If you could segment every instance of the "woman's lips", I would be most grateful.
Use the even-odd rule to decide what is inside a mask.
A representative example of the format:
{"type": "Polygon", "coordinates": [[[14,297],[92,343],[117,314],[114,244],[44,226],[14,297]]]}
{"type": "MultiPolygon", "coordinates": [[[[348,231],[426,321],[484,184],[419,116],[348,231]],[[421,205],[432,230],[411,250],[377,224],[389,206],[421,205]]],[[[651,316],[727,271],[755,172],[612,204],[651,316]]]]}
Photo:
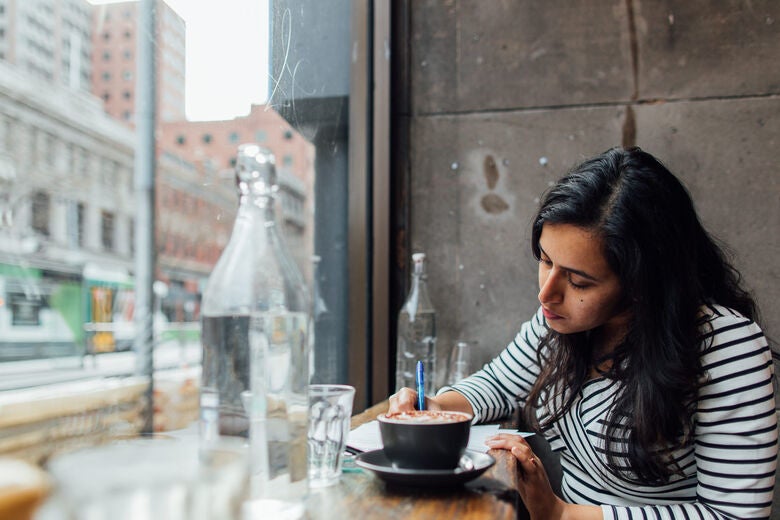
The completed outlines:
{"type": "Polygon", "coordinates": [[[543,307],[542,309],[543,313],[543,314],[547,320],[553,320],[562,319],[562,317],[550,311],[543,307]]]}

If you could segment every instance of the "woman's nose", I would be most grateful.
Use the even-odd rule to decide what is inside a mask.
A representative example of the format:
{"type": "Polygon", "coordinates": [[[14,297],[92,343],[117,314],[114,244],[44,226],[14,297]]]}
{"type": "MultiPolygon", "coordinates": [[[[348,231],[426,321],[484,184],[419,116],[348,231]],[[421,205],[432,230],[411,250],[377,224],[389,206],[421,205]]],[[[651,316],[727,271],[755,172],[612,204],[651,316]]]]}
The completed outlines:
{"type": "Polygon", "coordinates": [[[538,296],[539,303],[560,303],[562,300],[561,279],[559,274],[553,269],[552,269],[545,274],[547,275],[540,276],[539,283],[540,288],[538,296]]]}

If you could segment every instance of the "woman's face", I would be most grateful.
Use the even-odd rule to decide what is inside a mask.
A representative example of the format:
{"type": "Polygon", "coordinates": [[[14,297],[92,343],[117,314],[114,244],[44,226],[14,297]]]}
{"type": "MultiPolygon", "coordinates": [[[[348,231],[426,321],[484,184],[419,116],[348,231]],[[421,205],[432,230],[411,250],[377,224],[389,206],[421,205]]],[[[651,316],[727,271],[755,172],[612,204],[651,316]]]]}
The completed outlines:
{"type": "Polygon", "coordinates": [[[545,223],[539,241],[541,252],[538,272],[540,289],[538,297],[548,324],[554,330],[563,334],[582,332],[603,326],[608,338],[624,334],[627,321],[627,313],[620,308],[621,288],[617,275],[611,270],[604,256],[602,239],[583,228],[567,224],[553,224],[545,223]]]}

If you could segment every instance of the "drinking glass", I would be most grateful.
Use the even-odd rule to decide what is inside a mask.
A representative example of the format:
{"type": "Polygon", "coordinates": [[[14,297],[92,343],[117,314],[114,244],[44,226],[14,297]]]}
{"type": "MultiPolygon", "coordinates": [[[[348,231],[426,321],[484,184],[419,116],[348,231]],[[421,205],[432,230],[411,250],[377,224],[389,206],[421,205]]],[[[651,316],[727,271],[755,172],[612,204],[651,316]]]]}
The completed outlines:
{"type": "Polygon", "coordinates": [[[355,388],[348,385],[324,384],[316,384],[309,387],[308,465],[309,488],[319,488],[328,486],[338,483],[341,475],[343,459],[343,453],[349,432],[355,388]]]}
{"type": "Polygon", "coordinates": [[[246,450],[242,443],[234,444],[226,440],[202,450],[197,439],[156,437],[136,438],[68,453],[56,457],[47,465],[55,484],[54,502],[69,520],[221,520],[240,517],[242,504],[247,496],[249,477],[246,450]]]}
{"type": "Polygon", "coordinates": [[[473,361],[472,349],[476,342],[464,340],[458,340],[454,344],[450,353],[447,376],[447,384],[454,384],[468,376],[472,373],[473,369],[472,365],[473,361]]]}

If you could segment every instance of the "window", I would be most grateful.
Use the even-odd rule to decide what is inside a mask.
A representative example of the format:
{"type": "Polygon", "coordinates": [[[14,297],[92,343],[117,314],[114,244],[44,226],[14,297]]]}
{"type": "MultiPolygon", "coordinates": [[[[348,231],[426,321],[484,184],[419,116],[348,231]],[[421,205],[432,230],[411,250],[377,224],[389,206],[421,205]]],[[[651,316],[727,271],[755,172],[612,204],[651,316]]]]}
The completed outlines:
{"type": "Polygon", "coordinates": [[[34,193],[32,197],[32,203],[31,207],[32,211],[32,229],[38,234],[49,237],[50,231],[50,197],[47,193],[39,191],[34,193]]]}
{"type": "Polygon", "coordinates": [[[15,327],[36,327],[41,325],[40,312],[44,302],[42,298],[38,295],[31,297],[23,293],[8,293],[8,299],[12,316],[11,324],[15,327]]]}
{"type": "MultiPolygon", "coordinates": [[[[61,105],[73,92],[61,84],[76,77],[13,85],[15,94],[3,99],[14,104],[33,88],[41,89],[34,108],[19,102],[0,114],[8,128],[0,129],[0,204],[12,204],[14,229],[0,221],[0,262],[18,262],[7,269],[25,268],[25,273],[10,272],[0,264],[0,365],[18,348],[20,358],[74,357],[78,362],[86,351],[110,354],[135,340],[131,302],[120,312],[112,307],[119,293],[131,294],[137,279],[134,253],[147,245],[134,242],[152,235],[155,239],[154,273],[172,288],[163,306],[169,320],[161,331],[187,330],[186,351],[199,353],[200,297],[215,263],[227,242],[235,219],[235,145],[254,140],[274,152],[285,177],[278,208],[285,207],[289,217],[280,228],[289,231],[290,251],[310,287],[316,281],[328,316],[320,316],[315,324],[317,377],[322,382],[357,382],[348,379],[365,364],[350,361],[365,329],[365,305],[352,303],[355,295],[367,294],[365,279],[356,278],[349,258],[360,258],[351,245],[369,242],[346,238],[363,225],[360,208],[353,214],[352,201],[365,193],[365,169],[351,171],[353,136],[370,135],[350,127],[350,114],[367,114],[350,93],[352,17],[359,16],[343,3],[299,2],[288,49],[295,64],[314,64],[317,67],[280,68],[284,41],[247,41],[247,47],[219,49],[220,41],[210,34],[210,48],[227,62],[227,57],[239,57],[261,82],[241,109],[211,118],[184,118],[183,92],[186,75],[194,73],[189,62],[185,68],[185,43],[194,32],[171,7],[174,25],[161,25],[160,31],[175,29],[158,39],[158,94],[155,184],[164,206],[156,206],[154,227],[135,214],[142,205],[133,184],[136,143],[131,125],[145,89],[134,90],[132,82],[145,77],[136,61],[140,57],[127,36],[140,39],[150,32],[140,26],[137,9],[150,5],[192,4],[192,9],[210,9],[212,2],[96,2],[101,8],[84,7],[78,27],[87,27],[79,74],[88,74],[79,87],[100,97],[96,102],[61,105]],[[46,132],[73,146],[72,160],[64,168],[46,168],[46,132]],[[38,336],[11,337],[2,325],[14,322],[18,328],[38,326],[38,336]],[[310,258],[316,254],[322,257],[317,274],[310,258]],[[92,20],[93,11],[105,13],[102,20],[92,20]],[[7,291],[16,282],[13,305],[7,291]]],[[[280,37],[292,0],[275,0],[262,10],[268,36],[280,37]]],[[[52,64],[44,63],[54,41],[36,50],[36,73],[61,72],[62,52],[52,56],[52,64]]],[[[223,79],[233,73],[211,75],[224,80],[210,102],[242,95],[223,79]]],[[[33,42],[47,35],[38,31],[19,35],[33,42]]],[[[56,9],[49,16],[53,27],[62,27],[56,9]]],[[[25,74],[10,75],[4,89],[25,74]]],[[[239,0],[256,8],[263,0],[239,0]]],[[[24,72],[27,65],[4,64],[24,72]]],[[[214,16],[223,16],[224,6],[214,10],[214,16]]]]}
{"type": "Polygon", "coordinates": [[[107,251],[113,251],[115,246],[115,228],[115,217],[114,213],[104,210],[101,213],[101,246],[107,251]]]}
{"type": "Polygon", "coordinates": [[[68,245],[72,248],[76,248],[83,247],[84,243],[84,228],[85,208],[84,203],[71,201],[68,205],[66,219],[67,217],[67,235],[68,245]]]}

